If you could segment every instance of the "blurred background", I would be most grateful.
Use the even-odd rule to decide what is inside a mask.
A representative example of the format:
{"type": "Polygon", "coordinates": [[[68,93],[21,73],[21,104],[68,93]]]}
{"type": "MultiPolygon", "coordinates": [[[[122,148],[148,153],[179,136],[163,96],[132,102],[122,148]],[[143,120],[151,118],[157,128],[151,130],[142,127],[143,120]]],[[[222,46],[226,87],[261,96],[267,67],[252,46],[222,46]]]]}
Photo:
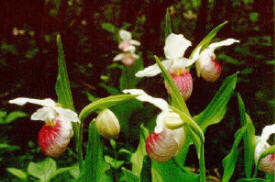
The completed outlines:
{"type": "MultiPolygon", "coordinates": [[[[115,88],[119,87],[120,70],[115,68],[110,71],[108,65],[112,64],[112,59],[118,52],[118,30],[122,28],[133,33],[133,38],[140,41],[141,45],[138,49],[146,66],[154,63],[153,54],[163,57],[164,35],[164,18],[167,7],[171,16],[173,32],[183,34],[188,39],[192,41],[193,48],[212,28],[226,20],[230,22],[217,34],[219,39],[234,38],[241,40],[240,44],[220,49],[216,51],[218,61],[222,64],[223,70],[221,78],[216,83],[208,83],[196,77],[194,69],[190,70],[194,79],[194,89],[193,94],[187,103],[192,114],[197,114],[207,105],[221,84],[225,77],[238,71],[239,75],[237,89],[243,97],[247,110],[253,121],[258,135],[266,124],[274,122],[273,117],[275,102],[273,95],[274,82],[273,67],[275,63],[274,56],[274,0],[248,0],[184,0],[180,1],[152,0],[112,0],[106,1],[94,0],[0,0],[0,115],[3,119],[7,114],[15,110],[22,109],[21,118],[14,122],[8,124],[3,121],[0,126],[0,143],[5,144],[10,144],[10,148],[1,151],[0,145],[0,167],[1,175],[7,166],[24,167],[24,161],[31,160],[35,157],[43,157],[37,146],[37,133],[43,123],[29,121],[29,117],[25,117],[23,112],[32,113],[37,108],[29,105],[23,108],[7,104],[8,100],[21,96],[35,98],[52,98],[56,101],[55,86],[57,71],[57,56],[56,37],[57,33],[61,34],[75,105],[78,111],[96,97],[104,97],[111,94],[106,89],[106,85],[115,88]]],[[[235,131],[240,127],[239,114],[236,98],[232,96],[227,114],[221,124],[211,127],[206,134],[206,159],[207,169],[221,168],[221,161],[231,148],[235,131]]],[[[167,94],[163,84],[163,79],[159,76],[152,78],[144,78],[137,87],[142,88],[152,95],[166,98],[167,94]]],[[[128,142],[134,146],[138,143],[138,133],[128,142]]],[[[137,127],[142,121],[135,122],[134,118],[132,125],[137,127]]],[[[186,162],[191,166],[194,162],[192,157],[186,162]]],[[[189,56],[192,49],[188,49],[185,57],[189,56]]],[[[122,137],[120,142],[126,141],[128,137],[122,137]]],[[[243,167],[239,167],[239,174],[242,174],[243,167]]],[[[135,128],[129,127],[131,132],[135,128]]],[[[152,115],[156,113],[148,113],[152,115]]]]}

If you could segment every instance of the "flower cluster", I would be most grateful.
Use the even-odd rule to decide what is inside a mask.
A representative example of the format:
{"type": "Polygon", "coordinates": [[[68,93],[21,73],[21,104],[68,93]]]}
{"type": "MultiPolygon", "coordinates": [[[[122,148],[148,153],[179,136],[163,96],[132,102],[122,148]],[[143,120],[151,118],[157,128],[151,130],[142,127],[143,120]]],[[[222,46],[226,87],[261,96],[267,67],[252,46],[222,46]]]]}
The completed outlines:
{"type": "MultiPolygon", "coordinates": [[[[193,83],[192,76],[189,71],[189,67],[196,62],[197,68],[197,72],[207,81],[213,81],[217,80],[221,73],[221,66],[215,61],[215,57],[214,50],[221,46],[227,46],[240,41],[233,39],[227,39],[223,41],[210,44],[208,47],[201,52],[201,48],[197,49],[191,59],[185,58],[184,55],[186,49],[192,45],[190,41],[185,38],[182,34],[177,34],[171,33],[166,39],[164,48],[164,52],[166,60],[162,61],[163,66],[167,69],[173,79],[179,90],[183,98],[186,100],[191,96],[193,88],[193,83]]],[[[162,73],[157,64],[155,64],[136,73],[136,77],[152,77],[162,73]]],[[[165,83],[168,93],[170,92],[169,87],[165,83]]]]}
{"type": "Polygon", "coordinates": [[[115,56],[113,60],[116,61],[122,61],[123,64],[127,66],[132,66],[134,63],[135,59],[138,59],[139,57],[136,53],[135,55],[135,50],[136,50],[135,46],[139,46],[140,44],[140,42],[136,40],[132,39],[132,34],[129,32],[125,30],[120,30],[119,32],[119,36],[121,40],[118,47],[123,52],[115,56]]]}

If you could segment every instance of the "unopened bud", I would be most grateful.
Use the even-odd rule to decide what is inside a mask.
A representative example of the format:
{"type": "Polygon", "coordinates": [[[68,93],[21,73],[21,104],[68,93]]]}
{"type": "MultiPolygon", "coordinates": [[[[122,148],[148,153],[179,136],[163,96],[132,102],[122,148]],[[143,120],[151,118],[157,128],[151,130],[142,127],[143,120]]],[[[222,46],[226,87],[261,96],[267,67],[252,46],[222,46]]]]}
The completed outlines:
{"type": "Polygon", "coordinates": [[[51,124],[47,123],[43,126],[39,132],[38,141],[40,147],[43,153],[44,153],[49,156],[53,157],[57,157],[65,151],[69,143],[71,138],[73,135],[73,131],[71,125],[71,123],[61,121],[57,119],[53,121],[52,120],[51,124]]]}
{"type": "Polygon", "coordinates": [[[104,110],[100,112],[96,119],[96,126],[100,134],[104,137],[108,139],[113,138],[117,138],[119,134],[120,130],[120,125],[118,120],[114,113],[110,110],[108,109],[104,109],[104,110]]]}
{"type": "MultiPolygon", "coordinates": [[[[178,74],[176,73],[170,72],[170,74],[179,90],[179,91],[184,99],[184,100],[188,100],[190,97],[192,93],[193,87],[193,83],[192,76],[188,70],[183,70],[182,72],[178,74]]],[[[165,81],[165,86],[167,90],[168,93],[171,93],[170,89],[167,83],[165,81]]]]}
{"type": "Polygon", "coordinates": [[[175,139],[174,138],[173,134],[165,130],[161,131],[163,132],[158,133],[154,133],[150,134],[146,141],[146,151],[150,158],[151,158],[159,162],[162,162],[167,161],[176,155],[176,154],[178,150],[178,145],[175,139]]]}

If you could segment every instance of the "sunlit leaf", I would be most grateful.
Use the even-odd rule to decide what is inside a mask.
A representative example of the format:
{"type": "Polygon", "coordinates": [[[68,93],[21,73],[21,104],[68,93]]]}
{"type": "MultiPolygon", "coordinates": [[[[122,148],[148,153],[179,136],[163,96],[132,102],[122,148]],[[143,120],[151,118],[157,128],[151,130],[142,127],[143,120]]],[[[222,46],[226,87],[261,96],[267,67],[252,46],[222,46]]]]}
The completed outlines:
{"type": "Polygon", "coordinates": [[[244,155],[245,173],[247,178],[249,178],[251,177],[254,161],[255,142],[255,129],[251,120],[248,114],[246,114],[245,110],[245,106],[243,101],[239,93],[237,95],[238,99],[240,115],[241,122],[242,126],[248,125],[247,126],[246,132],[245,132],[243,137],[244,145],[244,155]]]}
{"type": "Polygon", "coordinates": [[[120,102],[135,98],[137,96],[129,95],[114,95],[116,96],[111,96],[107,97],[97,100],[94,102],[84,107],[80,113],[79,117],[81,121],[85,120],[86,117],[93,112],[97,110],[102,110],[106,108],[110,107],[119,103],[120,102]]]}
{"type": "Polygon", "coordinates": [[[33,176],[39,179],[40,179],[41,182],[46,182],[50,180],[51,176],[56,170],[56,162],[51,158],[47,158],[41,162],[33,163],[35,162],[30,162],[27,169],[28,173],[33,176]]]}
{"type": "Polygon", "coordinates": [[[145,148],[145,144],[147,136],[148,138],[149,133],[147,129],[142,125],[140,127],[140,137],[139,144],[136,151],[132,155],[130,160],[132,164],[132,173],[139,177],[140,177],[141,171],[142,171],[144,155],[145,157],[147,154],[145,148]]]}
{"type": "Polygon", "coordinates": [[[162,74],[170,89],[171,90],[172,104],[173,105],[177,108],[181,110],[181,111],[185,113],[189,116],[191,116],[185,102],[180,93],[172,78],[168,72],[165,68],[161,63],[161,62],[157,56],[155,56],[155,59],[158,65],[162,72],[162,74]]]}
{"type": "Polygon", "coordinates": [[[58,103],[60,103],[63,107],[68,108],[72,110],[74,110],[74,106],[72,96],[69,79],[68,76],[65,60],[64,51],[63,52],[63,47],[60,35],[57,35],[57,39],[58,55],[58,75],[56,85],[56,93],[58,97],[58,103]]]}
{"type": "Polygon", "coordinates": [[[110,156],[104,156],[105,161],[113,168],[115,169],[119,169],[124,163],[124,161],[115,159],[110,156]]]}
{"type": "Polygon", "coordinates": [[[111,23],[102,23],[101,26],[102,29],[107,31],[111,33],[115,33],[116,29],[116,27],[111,23]]]}
{"type": "Polygon", "coordinates": [[[7,168],[6,170],[10,173],[19,178],[23,180],[26,180],[27,178],[27,173],[20,169],[14,168],[7,168]]]}

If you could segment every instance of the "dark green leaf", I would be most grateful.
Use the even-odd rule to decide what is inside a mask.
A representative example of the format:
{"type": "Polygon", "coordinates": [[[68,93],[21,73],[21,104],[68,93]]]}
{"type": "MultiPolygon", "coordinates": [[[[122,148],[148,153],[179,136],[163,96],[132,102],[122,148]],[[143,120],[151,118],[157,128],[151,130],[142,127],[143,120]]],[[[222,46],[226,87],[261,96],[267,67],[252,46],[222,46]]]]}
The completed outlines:
{"type": "Polygon", "coordinates": [[[57,39],[58,55],[58,75],[56,85],[56,93],[58,97],[58,103],[60,103],[63,107],[68,108],[72,110],[74,110],[74,108],[71,90],[66,66],[65,59],[62,42],[61,39],[60,35],[57,35],[57,39]]]}
{"type": "Polygon", "coordinates": [[[12,112],[11,112],[7,115],[5,119],[5,123],[7,124],[19,118],[25,117],[28,115],[24,112],[20,111],[14,111],[12,112]]]}
{"type": "Polygon", "coordinates": [[[103,157],[103,145],[100,139],[100,137],[96,128],[95,123],[96,122],[91,122],[89,126],[89,130],[88,143],[86,156],[84,166],[82,170],[81,171],[81,175],[80,180],[84,182],[92,181],[93,182],[102,182],[106,175],[106,171],[110,168],[108,164],[105,161],[103,157]]]}
{"type": "Polygon", "coordinates": [[[239,107],[241,122],[242,126],[247,125],[247,129],[243,136],[244,146],[244,155],[245,173],[247,178],[249,178],[251,177],[254,161],[255,142],[255,129],[251,120],[248,114],[246,114],[245,110],[245,106],[243,101],[239,93],[237,95],[238,99],[239,107]]]}
{"type": "Polygon", "coordinates": [[[129,170],[125,168],[122,168],[123,175],[120,179],[121,182],[140,182],[140,181],[139,177],[138,177],[129,170]]]}
{"type": "Polygon", "coordinates": [[[233,145],[229,154],[224,158],[222,164],[223,162],[224,173],[222,178],[222,182],[228,182],[232,176],[234,172],[236,164],[238,157],[239,152],[238,151],[238,146],[241,141],[242,138],[246,131],[247,127],[247,125],[245,125],[235,133],[235,139],[233,145]]]}
{"type": "Polygon", "coordinates": [[[115,169],[119,169],[124,163],[124,161],[115,159],[110,156],[104,156],[105,161],[113,168],[115,169]]]}
{"type": "Polygon", "coordinates": [[[237,182],[271,182],[266,180],[265,179],[257,178],[256,178],[240,178],[242,179],[238,179],[237,182]]]}
{"type": "Polygon", "coordinates": [[[101,25],[102,29],[107,31],[111,33],[115,33],[116,29],[116,27],[111,23],[102,23],[101,25]]]}
{"type": "Polygon", "coordinates": [[[6,150],[4,151],[12,151],[20,149],[20,147],[16,145],[2,144],[0,144],[0,150],[2,151],[6,150]]]}
{"type": "Polygon", "coordinates": [[[227,104],[231,97],[234,91],[237,81],[237,74],[233,74],[233,75],[227,77],[224,81],[222,85],[216,93],[212,100],[211,101],[205,109],[198,115],[194,117],[194,120],[201,126],[202,130],[204,130],[205,131],[208,126],[218,123],[222,120],[226,112],[227,104]]]}
{"type": "Polygon", "coordinates": [[[166,37],[170,34],[172,33],[171,21],[168,7],[166,10],[165,21],[165,37],[166,37]]]}

